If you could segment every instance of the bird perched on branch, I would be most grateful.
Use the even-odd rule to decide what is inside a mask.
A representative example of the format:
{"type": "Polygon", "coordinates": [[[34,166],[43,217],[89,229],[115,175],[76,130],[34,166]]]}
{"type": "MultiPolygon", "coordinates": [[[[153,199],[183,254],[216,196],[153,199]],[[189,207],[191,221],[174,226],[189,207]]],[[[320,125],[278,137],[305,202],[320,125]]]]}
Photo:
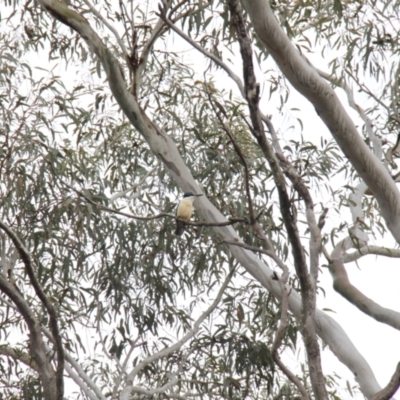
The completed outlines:
{"type": "MultiPolygon", "coordinates": [[[[187,221],[189,220],[193,212],[193,202],[196,197],[202,196],[202,194],[194,194],[191,192],[186,192],[183,197],[178,206],[176,215],[177,217],[187,221]]],[[[175,234],[180,236],[183,234],[185,222],[183,221],[177,220],[177,225],[176,229],[175,234]]]]}

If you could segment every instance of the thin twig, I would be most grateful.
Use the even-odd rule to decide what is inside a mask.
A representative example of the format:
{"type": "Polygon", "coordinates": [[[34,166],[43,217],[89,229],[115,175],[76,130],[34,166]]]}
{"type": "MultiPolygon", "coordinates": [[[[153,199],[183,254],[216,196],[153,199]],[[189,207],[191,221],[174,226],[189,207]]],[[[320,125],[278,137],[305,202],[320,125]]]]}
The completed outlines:
{"type": "Polygon", "coordinates": [[[160,13],[157,14],[169,27],[201,53],[212,60],[230,76],[234,80],[238,87],[243,97],[246,98],[243,84],[240,78],[224,63],[217,57],[213,54],[202,47],[196,42],[177,27],[168,17],[166,14],[165,2],[163,7],[160,5],[159,9],[160,13]]]}
{"type": "Polygon", "coordinates": [[[100,12],[96,10],[94,6],[88,1],[90,0],[83,0],[95,16],[97,16],[101,21],[114,35],[121,49],[124,56],[125,60],[129,60],[128,53],[128,52],[123,42],[116,29],[104,18],[100,12]]]}
{"type": "Polygon", "coordinates": [[[177,217],[176,215],[167,213],[160,213],[156,215],[152,216],[139,216],[117,210],[108,207],[96,202],[92,200],[82,192],[76,189],[70,185],[63,181],[62,183],[77,194],[83,198],[89,203],[94,206],[95,206],[101,210],[111,213],[127,217],[127,218],[144,221],[148,221],[152,220],[159,219],[166,217],[174,218],[175,220],[185,222],[185,224],[193,226],[218,227],[233,225],[233,224],[241,222],[242,223],[248,223],[248,220],[246,218],[234,217],[229,217],[228,221],[219,223],[198,222],[192,221],[187,221],[177,217]]]}

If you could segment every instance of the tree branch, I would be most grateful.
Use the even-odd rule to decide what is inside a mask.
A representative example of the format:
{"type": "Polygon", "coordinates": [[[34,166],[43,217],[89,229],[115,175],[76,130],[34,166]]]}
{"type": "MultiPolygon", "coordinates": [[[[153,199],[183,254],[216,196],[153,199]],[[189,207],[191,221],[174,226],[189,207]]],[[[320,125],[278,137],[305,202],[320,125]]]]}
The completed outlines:
{"type": "MultiPolygon", "coordinates": [[[[229,0],[229,6],[231,14],[231,22],[236,31],[243,63],[243,74],[245,85],[245,92],[253,128],[252,132],[264,153],[270,165],[279,195],[281,213],[292,249],[295,268],[300,281],[302,300],[302,333],[307,353],[310,370],[310,376],[315,396],[319,400],[328,399],[321,363],[320,351],[317,339],[314,318],[316,303],[315,291],[316,287],[309,275],[305,256],[296,223],[295,215],[291,213],[292,205],[286,190],[286,185],[284,177],[265,135],[259,109],[259,86],[256,81],[252,57],[252,49],[239,0],[229,0]]],[[[313,245],[313,275],[317,275],[318,269],[318,250],[313,245]]],[[[319,238],[319,234],[314,215],[314,222],[310,227],[319,238]]],[[[308,193],[298,183],[302,181],[297,180],[298,189],[302,189],[303,195],[308,193]]],[[[314,212],[309,212],[308,217],[312,218],[314,212]]]]}
{"type": "Polygon", "coordinates": [[[400,386],[400,363],[398,363],[395,372],[387,386],[377,393],[370,399],[373,400],[388,400],[392,399],[392,396],[396,393],[400,386]]]}
{"type": "Polygon", "coordinates": [[[0,345],[0,354],[4,355],[5,356],[13,358],[15,361],[19,361],[26,365],[27,366],[33,369],[34,371],[39,372],[39,369],[37,364],[35,360],[30,354],[26,353],[19,349],[13,348],[7,345],[0,345]]]}
{"type": "Polygon", "coordinates": [[[57,397],[58,400],[63,400],[64,386],[63,377],[64,361],[62,340],[59,331],[56,312],[53,305],[44,293],[44,292],[35,274],[30,254],[18,237],[15,232],[2,222],[0,220],[0,227],[10,238],[14,244],[20,256],[24,263],[26,271],[37,296],[45,307],[49,315],[50,321],[50,327],[55,340],[55,344],[58,362],[57,361],[56,375],[57,397]]]}
{"type": "Polygon", "coordinates": [[[341,255],[342,247],[347,245],[344,243],[351,240],[348,238],[338,244],[331,255],[331,262],[328,266],[333,278],[333,285],[334,289],[350,302],[366,314],[380,322],[384,323],[400,331],[400,313],[383,307],[376,303],[365,295],[353,285],[351,283],[349,279],[343,263],[343,259],[341,255]]]}
{"type": "Polygon", "coordinates": [[[345,253],[343,256],[343,263],[347,263],[355,261],[364,256],[370,254],[384,256],[392,258],[400,258],[400,249],[388,248],[378,246],[370,245],[362,247],[351,253],[345,253]]]}
{"type": "Polygon", "coordinates": [[[316,290],[318,278],[319,261],[319,257],[321,245],[321,233],[316,220],[313,201],[310,193],[302,178],[282,153],[276,151],[276,155],[282,165],[284,174],[289,178],[293,185],[293,186],[305,203],[306,209],[306,216],[310,234],[310,275],[313,288],[313,302],[316,303],[316,290]]]}
{"type": "Polygon", "coordinates": [[[55,379],[55,374],[53,368],[45,350],[43,339],[41,335],[40,325],[32,311],[20,292],[12,285],[7,281],[4,275],[0,272],[0,290],[9,297],[12,302],[13,302],[24,319],[28,327],[30,335],[30,352],[37,366],[39,375],[43,386],[45,400],[54,400],[58,395],[59,391],[55,379]]]}
{"type": "Polygon", "coordinates": [[[215,227],[220,227],[232,225],[239,222],[244,223],[248,223],[247,218],[232,217],[228,217],[228,221],[217,223],[199,222],[183,220],[184,219],[179,218],[174,214],[164,213],[160,213],[156,215],[147,217],[143,216],[139,216],[117,210],[108,207],[96,202],[92,200],[81,191],[74,188],[65,182],[62,181],[63,184],[72,190],[77,194],[83,198],[89,203],[94,206],[95,206],[101,210],[114,214],[123,216],[132,219],[144,221],[148,221],[152,220],[159,219],[166,217],[174,218],[175,220],[185,222],[186,225],[196,226],[215,227]]]}

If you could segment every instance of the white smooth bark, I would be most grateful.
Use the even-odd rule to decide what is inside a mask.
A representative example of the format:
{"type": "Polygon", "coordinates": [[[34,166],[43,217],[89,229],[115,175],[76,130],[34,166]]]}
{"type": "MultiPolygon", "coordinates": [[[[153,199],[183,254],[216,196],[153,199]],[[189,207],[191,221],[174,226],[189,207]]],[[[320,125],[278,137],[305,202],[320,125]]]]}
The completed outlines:
{"type": "Polygon", "coordinates": [[[327,126],[343,152],[364,181],[372,191],[379,204],[383,216],[389,229],[398,243],[400,243],[400,194],[393,180],[381,162],[373,153],[364,142],[355,125],[333,90],[318,73],[299,53],[280,26],[271,9],[268,0],[242,0],[256,32],[281,70],[294,87],[314,105],[317,113],[327,126]]]}
{"type": "MultiPolygon", "coordinates": [[[[91,27],[86,19],[57,0],[38,0],[39,4],[54,17],[78,32],[92,50],[99,58],[107,75],[110,87],[116,100],[125,114],[132,124],[145,138],[154,154],[161,160],[178,186],[184,191],[192,191],[196,193],[203,193],[186,166],[173,140],[162,130],[152,122],[126,87],[118,62],[91,27]]],[[[340,325],[324,312],[317,309],[315,319],[319,335],[339,359],[354,373],[362,391],[367,398],[379,391],[380,387],[370,367],[364,358],[355,347],[340,325]]],[[[232,254],[246,270],[268,290],[277,297],[281,298],[282,293],[278,282],[273,280],[273,271],[250,251],[237,246],[231,245],[230,250],[232,254]]],[[[227,221],[217,208],[205,196],[195,199],[195,207],[202,218],[210,223],[227,221]]],[[[214,228],[224,241],[243,242],[231,226],[214,228]]],[[[295,290],[290,289],[289,305],[292,312],[299,318],[301,317],[301,298],[295,290]]]]}

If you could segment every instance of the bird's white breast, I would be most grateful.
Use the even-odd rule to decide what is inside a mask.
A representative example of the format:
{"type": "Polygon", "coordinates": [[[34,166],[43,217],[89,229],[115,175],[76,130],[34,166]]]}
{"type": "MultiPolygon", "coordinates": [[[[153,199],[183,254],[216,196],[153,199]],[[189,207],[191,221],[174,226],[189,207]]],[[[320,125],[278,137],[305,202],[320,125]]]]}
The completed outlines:
{"type": "Polygon", "coordinates": [[[189,197],[182,199],[182,200],[179,205],[177,211],[177,216],[182,219],[189,220],[193,212],[193,205],[194,197],[189,197]]]}

